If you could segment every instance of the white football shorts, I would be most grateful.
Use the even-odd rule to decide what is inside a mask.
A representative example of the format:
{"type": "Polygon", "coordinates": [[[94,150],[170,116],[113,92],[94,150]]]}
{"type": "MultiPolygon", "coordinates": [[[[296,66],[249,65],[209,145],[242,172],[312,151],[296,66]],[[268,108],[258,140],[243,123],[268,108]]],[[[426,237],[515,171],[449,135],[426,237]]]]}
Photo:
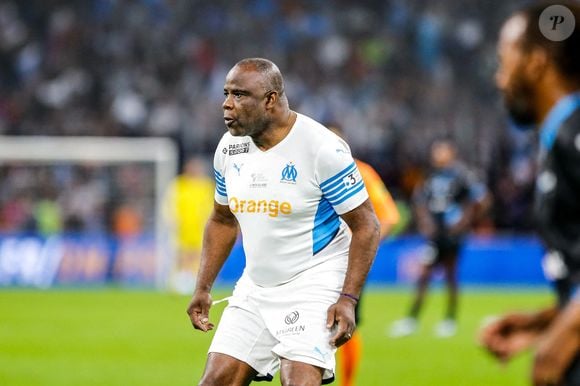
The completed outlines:
{"type": "Polygon", "coordinates": [[[274,287],[258,287],[244,274],[239,280],[217,327],[209,352],[223,353],[247,363],[258,372],[256,380],[271,380],[280,367],[280,358],[306,363],[325,369],[323,376],[323,385],[334,381],[335,357],[336,348],[328,344],[332,334],[326,327],[327,309],[338,300],[344,282],[346,267],[346,255],[344,260],[326,262],[303,273],[290,282],[274,287]]]}

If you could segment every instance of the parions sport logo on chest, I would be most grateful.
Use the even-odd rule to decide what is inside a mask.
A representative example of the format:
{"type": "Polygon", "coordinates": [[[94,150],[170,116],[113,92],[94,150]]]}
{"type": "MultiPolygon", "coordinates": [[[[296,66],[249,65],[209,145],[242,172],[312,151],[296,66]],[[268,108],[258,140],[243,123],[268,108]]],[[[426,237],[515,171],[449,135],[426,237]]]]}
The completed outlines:
{"type": "Polygon", "coordinates": [[[229,144],[228,149],[228,154],[231,156],[240,154],[245,153],[249,153],[250,143],[248,142],[243,142],[245,143],[229,144]]]}

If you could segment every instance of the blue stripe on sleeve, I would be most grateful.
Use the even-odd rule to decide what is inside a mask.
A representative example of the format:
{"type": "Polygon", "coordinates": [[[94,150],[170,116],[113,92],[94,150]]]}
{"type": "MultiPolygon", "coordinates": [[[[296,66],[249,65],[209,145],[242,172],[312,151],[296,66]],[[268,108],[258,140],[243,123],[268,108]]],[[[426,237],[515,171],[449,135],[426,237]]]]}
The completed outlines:
{"type": "Polygon", "coordinates": [[[352,167],[345,171],[341,172],[341,174],[338,179],[333,182],[330,184],[322,188],[324,192],[329,192],[336,189],[336,188],[340,188],[343,184],[343,179],[350,174],[355,172],[356,171],[356,167],[354,164],[352,167]]]}
{"type": "Polygon", "coordinates": [[[214,175],[217,181],[218,180],[222,182],[225,182],[225,178],[216,170],[214,168],[214,175]]]}
{"type": "Polygon", "coordinates": [[[348,190],[350,189],[343,185],[341,189],[332,194],[325,194],[325,197],[331,202],[338,199],[343,195],[348,192],[348,190]]]}
{"type": "Polygon", "coordinates": [[[356,184],[355,184],[349,187],[344,186],[342,190],[330,196],[325,196],[334,206],[337,201],[338,201],[342,199],[345,195],[347,195],[354,190],[356,190],[361,184],[364,185],[364,183],[361,178],[356,184]]]}
{"type": "Polygon", "coordinates": [[[345,187],[343,180],[345,177],[342,179],[333,184],[332,183],[332,187],[324,189],[323,188],[323,193],[328,196],[331,196],[344,189],[345,187]]]}
{"type": "Polygon", "coordinates": [[[333,201],[332,204],[334,206],[341,204],[343,202],[353,196],[364,188],[364,185],[365,184],[362,183],[355,185],[357,187],[354,189],[350,189],[347,194],[342,196],[342,198],[337,201],[333,201]]]}
{"type": "Polygon", "coordinates": [[[351,164],[341,171],[332,177],[328,179],[320,184],[320,188],[324,191],[329,188],[331,188],[331,184],[334,185],[333,182],[335,182],[346,175],[350,172],[356,168],[356,164],[353,161],[351,164]]]}
{"type": "Polygon", "coordinates": [[[216,191],[222,196],[227,197],[227,192],[225,188],[220,188],[220,187],[216,185],[216,191]]]}
{"type": "Polygon", "coordinates": [[[214,168],[214,173],[216,184],[216,192],[220,195],[226,197],[227,197],[227,191],[225,182],[225,178],[216,170],[214,168]]]}

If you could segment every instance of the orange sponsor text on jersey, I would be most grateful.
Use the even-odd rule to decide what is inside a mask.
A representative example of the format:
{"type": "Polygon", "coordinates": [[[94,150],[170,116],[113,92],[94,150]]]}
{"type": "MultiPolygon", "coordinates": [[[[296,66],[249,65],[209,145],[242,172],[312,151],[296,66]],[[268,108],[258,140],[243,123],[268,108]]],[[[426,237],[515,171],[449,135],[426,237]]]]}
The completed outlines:
{"type": "Polygon", "coordinates": [[[232,213],[260,213],[267,214],[271,217],[277,217],[281,214],[288,215],[292,213],[292,207],[290,203],[285,201],[281,202],[277,200],[242,200],[235,197],[229,198],[229,206],[232,213]]]}

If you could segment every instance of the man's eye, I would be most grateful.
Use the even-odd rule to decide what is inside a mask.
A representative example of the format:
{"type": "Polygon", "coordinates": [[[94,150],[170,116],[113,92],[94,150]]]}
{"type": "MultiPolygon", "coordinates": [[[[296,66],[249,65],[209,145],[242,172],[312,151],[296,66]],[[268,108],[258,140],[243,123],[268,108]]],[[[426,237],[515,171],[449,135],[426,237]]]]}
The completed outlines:
{"type": "Polygon", "coordinates": [[[236,99],[238,99],[242,97],[242,94],[240,93],[235,93],[233,94],[236,99]]]}

